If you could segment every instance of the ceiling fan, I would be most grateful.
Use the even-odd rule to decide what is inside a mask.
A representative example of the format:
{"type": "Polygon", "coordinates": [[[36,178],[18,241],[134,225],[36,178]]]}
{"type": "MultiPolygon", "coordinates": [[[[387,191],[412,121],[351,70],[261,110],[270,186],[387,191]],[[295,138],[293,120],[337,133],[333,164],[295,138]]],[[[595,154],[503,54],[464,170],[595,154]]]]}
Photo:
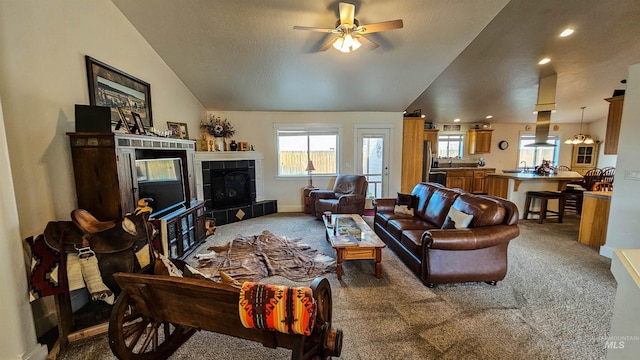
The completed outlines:
{"type": "Polygon", "coordinates": [[[404,27],[401,19],[365,25],[360,25],[358,20],[354,18],[355,10],[355,4],[340,2],[339,7],[340,18],[337,20],[335,28],[325,28],[298,26],[292,27],[297,30],[306,30],[327,33],[339,34],[338,37],[332,38],[321,46],[317,51],[325,51],[332,46],[336,49],[342,52],[349,52],[357,50],[361,46],[371,49],[376,49],[379,45],[363,36],[367,34],[396,29],[404,27]]]}

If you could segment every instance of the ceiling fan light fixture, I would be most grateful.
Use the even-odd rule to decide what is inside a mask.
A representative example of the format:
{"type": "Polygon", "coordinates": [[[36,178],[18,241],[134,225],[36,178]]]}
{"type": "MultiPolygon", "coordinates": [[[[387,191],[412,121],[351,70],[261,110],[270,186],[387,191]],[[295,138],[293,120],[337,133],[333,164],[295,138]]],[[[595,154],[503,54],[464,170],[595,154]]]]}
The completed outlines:
{"type": "Polygon", "coordinates": [[[358,39],[354,37],[349,34],[345,34],[338,38],[337,38],[333,45],[334,48],[344,53],[348,53],[356,50],[362,46],[358,39]]]}

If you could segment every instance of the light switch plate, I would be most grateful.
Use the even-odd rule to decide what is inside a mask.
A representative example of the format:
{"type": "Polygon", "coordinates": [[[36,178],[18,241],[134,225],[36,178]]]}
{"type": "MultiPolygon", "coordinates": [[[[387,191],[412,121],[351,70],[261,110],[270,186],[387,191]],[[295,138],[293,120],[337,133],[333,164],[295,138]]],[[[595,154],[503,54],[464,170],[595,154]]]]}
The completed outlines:
{"type": "Polygon", "coordinates": [[[625,174],[624,178],[627,180],[631,180],[640,181],[640,170],[625,170],[625,174]]]}

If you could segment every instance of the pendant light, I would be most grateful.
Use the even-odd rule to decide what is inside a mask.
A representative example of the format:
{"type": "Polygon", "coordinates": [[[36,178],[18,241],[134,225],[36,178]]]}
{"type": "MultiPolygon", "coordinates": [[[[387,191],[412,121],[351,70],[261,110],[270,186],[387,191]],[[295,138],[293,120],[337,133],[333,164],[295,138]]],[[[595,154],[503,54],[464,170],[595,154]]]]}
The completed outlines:
{"type": "Polygon", "coordinates": [[[582,114],[580,126],[580,130],[579,134],[575,135],[571,138],[566,140],[564,143],[567,144],[575,144],[573,145],[585,143],[586,144],[592,144],[595,142],[591,136],[589,135],[582,134],[582,128],[584,117],[584,111],[586,107],[582,105],[581,110],[582,108],[582,114]]]}

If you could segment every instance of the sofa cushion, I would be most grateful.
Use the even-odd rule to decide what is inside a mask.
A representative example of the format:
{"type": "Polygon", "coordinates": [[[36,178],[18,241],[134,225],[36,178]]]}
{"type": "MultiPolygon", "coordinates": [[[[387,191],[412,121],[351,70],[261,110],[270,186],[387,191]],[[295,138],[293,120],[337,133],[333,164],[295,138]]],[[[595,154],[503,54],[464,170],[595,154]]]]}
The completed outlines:
{"type": "Polygon", "coordinates": [[[456,209],[466,214],[473,215],[473,218],[468,226],[471,228],[481,227],[502,224],[506,213],[504,206],[497,200],[487,197],[469,194],[462,194],[456,198],[452,206],[456,209]]]}
{"type": "Polygon", "coordinates": [[[419,230],[406,230],[402,232],[402,236],[400,242],[410,251],[417,256],[421,256],[419,255],[422,254],[422,236],[425,231],[421,229],[419,230]]]}
{"type": "Polygon", "coordinates": [[[456,199],[460,194],[459,192],[445,188],[435,188],[426,206],[424,213],[422,215],[418,209],[417,216],[421,217],[423,220],[435,226],[435,228],[441,228],[448,213],[449,209],[456,199]]]}
{"type": "Polygon", "coordinates": [[[424,213],[428,204],[430,198],[435,190],[443,187],[439,184],[433,183],[418,183],[414,188],[410,194],[416,196],[417,200],[415,204],[415,215],[421,218],[424,218],[424,213]]]}
{"type": "Polygon", "coordinates": [[[456,209],[452,206],[449,210],[448,214],[442,227],[442,229],[464,229],[468,227],[474,216],[460,211],[456,209]]]}
{"type": "Polygon", "coordinates": [[[416,217],[408,217],[389,220],[387,224],[386,229],[393,237],[397,239],[401,239],[403,230],[423,230],[437,228],[434,224],[431,224],[416,217]]]}

